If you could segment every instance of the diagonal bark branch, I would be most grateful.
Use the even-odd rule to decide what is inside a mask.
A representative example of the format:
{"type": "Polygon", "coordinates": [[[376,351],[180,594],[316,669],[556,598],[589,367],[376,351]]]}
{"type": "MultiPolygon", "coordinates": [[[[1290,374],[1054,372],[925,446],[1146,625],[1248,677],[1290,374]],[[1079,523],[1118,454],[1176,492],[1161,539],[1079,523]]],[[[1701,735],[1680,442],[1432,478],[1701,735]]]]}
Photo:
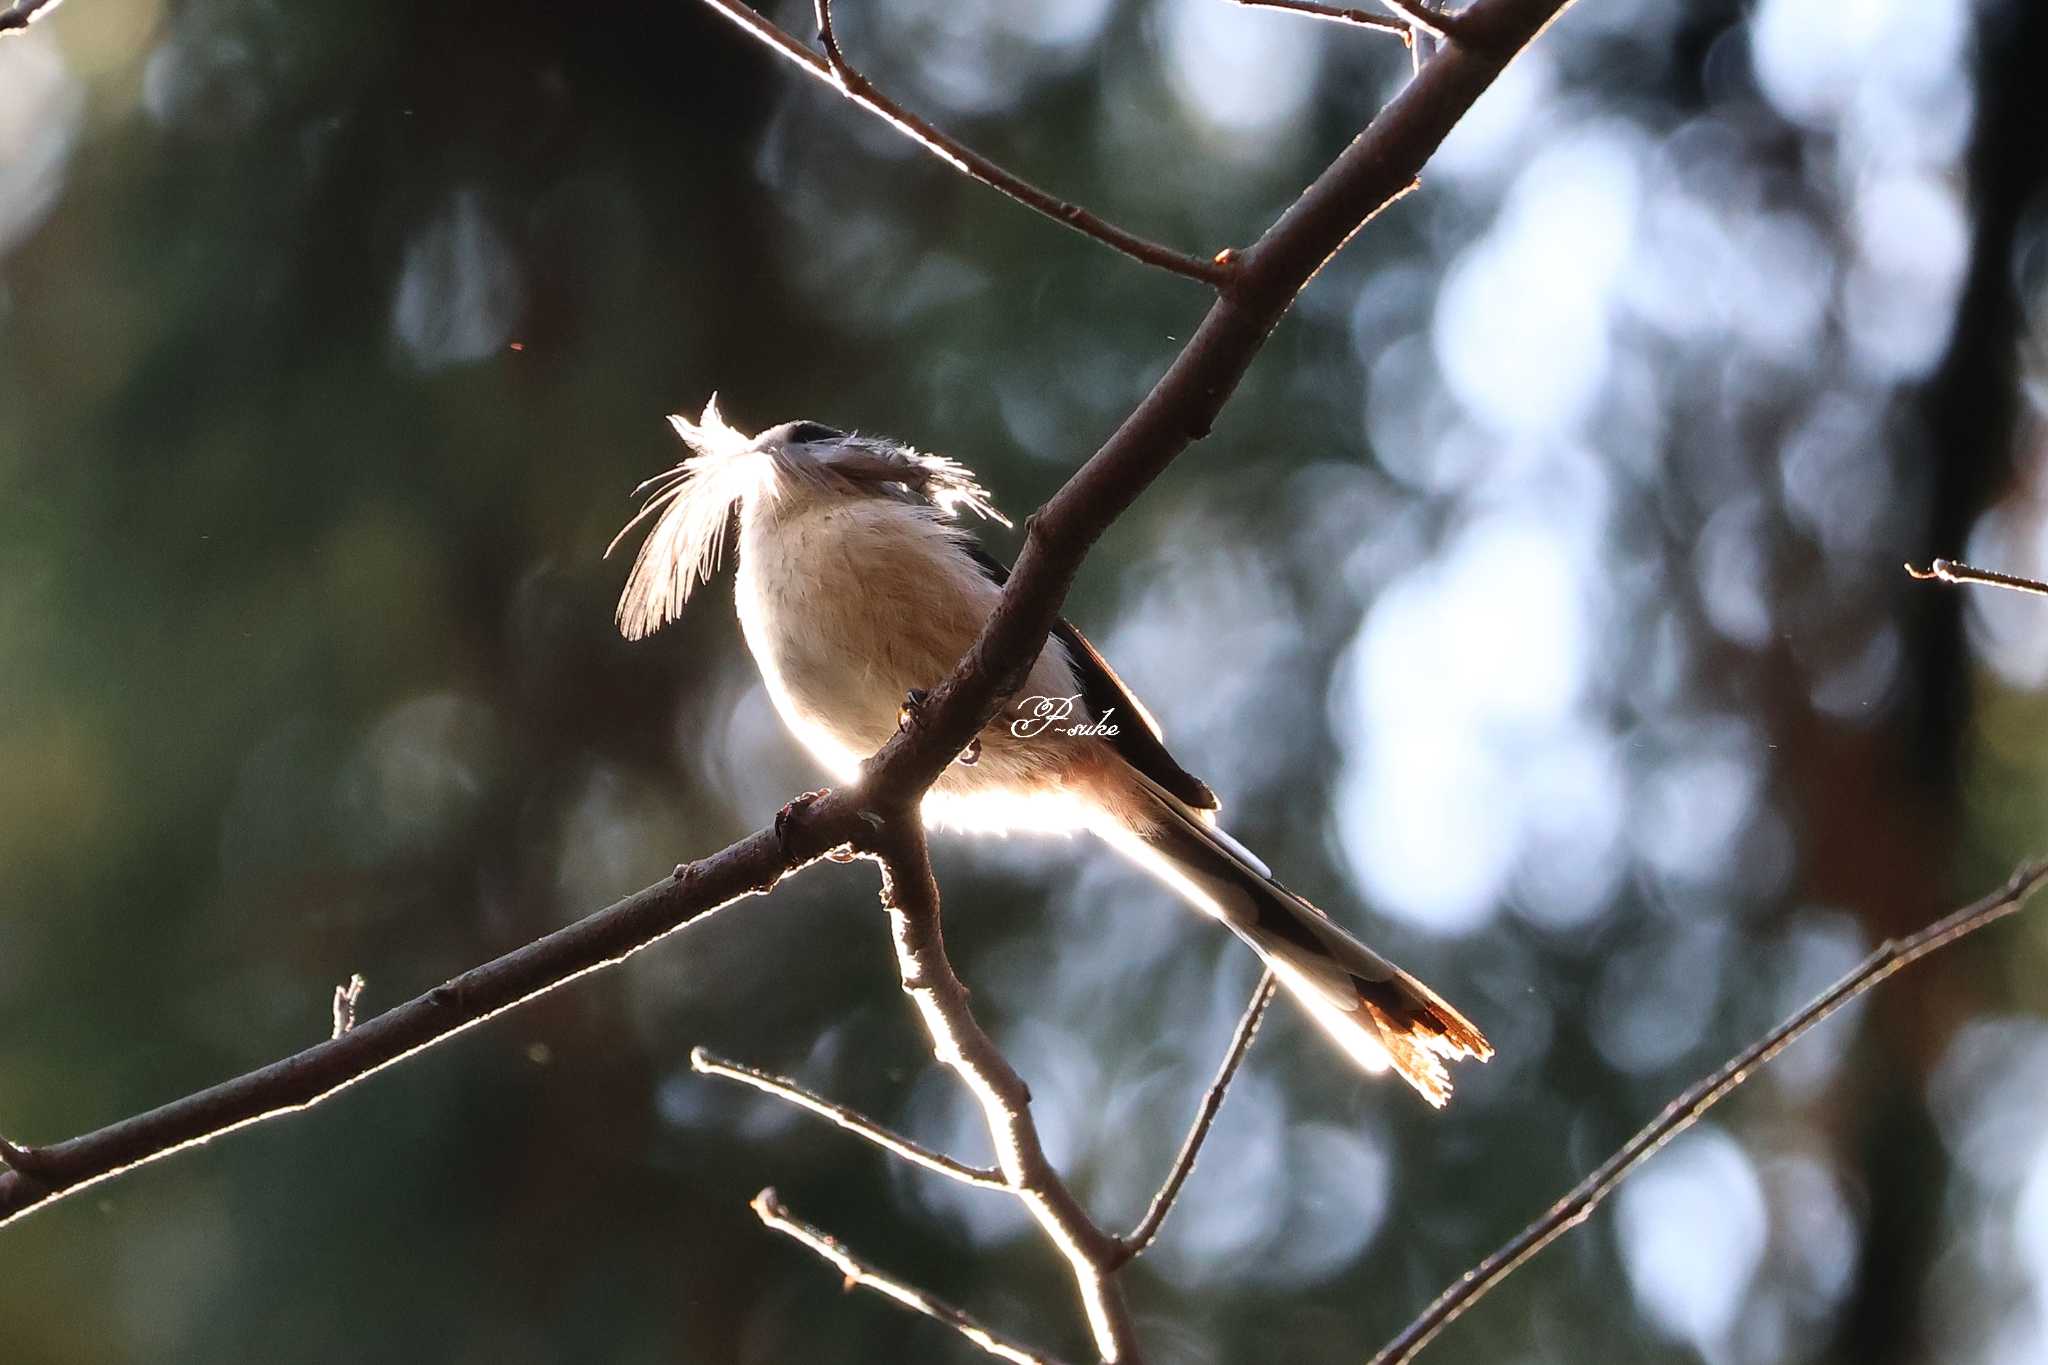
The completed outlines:
{"type": "Polygon", "coordinates": [[[830,813],[809,812],[782,837],[765,829],[603,910],[455,978],[324,1042],[249,1073],[93,1132],[48,1146],[0,1148],[9,1171],[0,1171],[0,1226],[93,1184],[254,1123],[311,1107],[385,1068],[585,974],[611,965],[729,903],[771,890],[781,876],[822,856],[866,826],[850,801],[830,813]]]}
{"type": "Polygon", "coordinates": [[[939,896],[921,820],[914,812],[889,821],[863,843],[883,866],[882,900],[889,914],[902,988],[915,1004],[939,1062],[955,1072],[980,1105],[1006,1183],[1068,1263],[1102,1361],[1134,1364],[1141,1358],[1135,1330],[1113,1271],[1121,1245],[1094,1223],[1048,1160],[1031,1113],[1029,1088],[972,1015],[966,990],[946,956],[941,929],[939,896]]]}
{"type": "Polygon", "coordinates": [[[1058,198],[980,154],[886,96],[842,57],[832,28],[829,0],[817,0],[819,35],[828,55],[822,58],[748,5],[736,0],[702,0],[708,6],[809,75],[833,87],[853,103],[879,117],[945,164],[1036,212],[1100,242],[1144,264],[1220,288],[1231,274],[1227,262],[1184,253],[1122,229],[1079,205],[1058,198]]]}
{"type": "Polygon", "coordinates": [[[2027,899],[2048,880],[2048,861],[2021,864],[2001,890],[1953,912],[1908,938],[1884,942],[1852,971],[1780,1025],[1680,1094],[1652,1121],[1541,1216],[1454,1283],[1372,1359],[1372,1365],[1403,1365],[1429,1344],[1438,1332],[1566,1231],[1582,1223],[1633,1171],[1811,1028],[1907,966],[2019,910],[2027,899]]]}
{"type": "Polygon", "coordinates": [[[1000,697],[1015,692],[1051,629],[1082,559],[1098,538],[1189,444],[1206,436],[1258,351],[1305,284],[1372,216],[1410,190],[1424,163],[1512,57],[1560,14],[1570,0],[1484,0],[1461,16],[1469,23],[1484,21],[1491,39],[1480,47],[1453,46],[1428,63],[1255,243],[1240,255],[1229,283],[1150,392],[1101,447],[1032,519],[1000,605],[954,676],[930,692],[914,724],[894,736],[870,763],[867,787],[880,801],[922,791],[994,714],[1000,697]]]}
{"type": "Polygon", "coordinates": [[[699,1073],[734,1080],[774,1096],[821,1117],[912,1164],[973,1186],[1007,1192],[1011,1188],[1000,1172],[970,1165],[883,1128],[853,1108],[827,1100],[786,1078],[716,1056],[700,1046],[690,1052],[691,1068],[699,1073]]]}
{"type": "MultiPolygon", "coordinates": [[[[1431,61],[1227,272],[1219,297],[1148,396],[1030,523],[1022,551],[1000,604],[967,657],[921,708],[917,722],[895,736],[869,762],[862,785],[834,791],[803,807],[781,830],[763,829],[637,894],[289,1058],[82,1136],[44,1146],[0,1148],[0,1226],[79,1189],[244,1126],[315,1105],[366,1077],[506,1010],[632,953],[733,900],[769,890],[781,876],[863,836],[873,820],[907,812],[1017,685],[1042,646],[1083,558],[1100,536],[1189,444],[1206,433],[1299,289],[1370,217],[1409,189],[1424,162],[1512,56],[1560,13],[1569,0],[1482,0],[1459,16],[1464,25],[1484,23],[1490,41],[1476,48],[1456,44],[1431,61]]],[[[833,80],[825,62],[732,0],[704,0],[822,80],[833,80]]],[[[1088,1254],[1107,1256],[1115,1243],[1098,1231],[1088,1254]]]]}
{"type": "Polygon", "coordinates": [[[985,1327],[963,1311],[905,1283],[877,1271],[849,1252],[837,1239],[793,1216],[771,1188],[762,1190],[749,1205],[766,1226],[798,1241],[841,1271],[849,1288],[858,1285],[872,1290],[916,1312],[949,1326],[989,1355],[1020,1365],[1060,1365],[1053,1357],[1043,1355],[985,1327]]]}

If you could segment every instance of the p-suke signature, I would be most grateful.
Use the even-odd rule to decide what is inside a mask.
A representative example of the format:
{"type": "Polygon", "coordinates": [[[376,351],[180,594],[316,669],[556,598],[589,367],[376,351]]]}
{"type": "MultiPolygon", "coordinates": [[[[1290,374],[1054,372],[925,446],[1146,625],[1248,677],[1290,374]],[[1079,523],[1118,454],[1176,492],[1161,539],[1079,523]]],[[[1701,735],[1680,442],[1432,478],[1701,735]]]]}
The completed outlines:
{"type": "Polygon", "coordinates": [[[1021,699],[1019,706],[1025,713],[1010,724],[1014,737],[1029,739],[1045,734],[1054,734],[1072,738],[1115,737],[1120,730],[1112,720],[1115,708],[1107,708],[1099,717],[1090,722],[1080,707],[1080,696],[1065,697],[1034,696],[1021,699]],[[1080,710],[1084,719],[1071,724],[1066,723],[1080,710]]]}

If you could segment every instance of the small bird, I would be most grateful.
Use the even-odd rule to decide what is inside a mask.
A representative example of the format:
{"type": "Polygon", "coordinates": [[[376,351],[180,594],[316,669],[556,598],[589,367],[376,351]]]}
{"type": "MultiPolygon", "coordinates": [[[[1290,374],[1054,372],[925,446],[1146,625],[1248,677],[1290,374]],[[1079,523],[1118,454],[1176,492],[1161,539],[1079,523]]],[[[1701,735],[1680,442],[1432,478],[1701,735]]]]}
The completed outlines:
{"type": "MultiPolygon", "coordinates": [[[[1000,598],[1008,574],[954,519],[962,509],[1008,526],[970,470],[950,459],[810,421],[785,422],[751,437],[725,422],[713,397],[697,420],[668,419],[694,455],[639,488],[649,499],[611,546],[652,517],[617,608],[621,634],[641,640],[674,618],[719,563],[734,508],[738,504],[737,606],[743,633],[776,709],[795,738],[840,782],[858,783],[862,766],[965,655],[1000,598]]],[[[985,832],[1090,830],[1248,943],[1315,1022],[1368,1071],[1396,1070],[1429,1104],[1443,1106],[1452,1088],[1445,1062],[1494,1052],[1480,1031],[1435,993],[1345,932],[1218,827],[1216,795],[1172,758],[1153,719],[1079,630],[1061,619],[1016,695],[930,789],[922,810],[934,826],[985,832]]]]}

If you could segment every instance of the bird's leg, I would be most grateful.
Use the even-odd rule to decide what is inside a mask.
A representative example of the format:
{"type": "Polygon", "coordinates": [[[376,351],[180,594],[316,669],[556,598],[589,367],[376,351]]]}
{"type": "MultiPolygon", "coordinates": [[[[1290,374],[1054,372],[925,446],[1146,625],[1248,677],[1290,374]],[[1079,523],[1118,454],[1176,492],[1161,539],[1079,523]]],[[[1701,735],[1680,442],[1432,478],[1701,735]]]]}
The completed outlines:
{"type": "MultiPolygon", "coordinates": [[[[918,719],[929,696],[928,690],[913,688],[906,693],[905,700],[899,711],[898,721],[899,729],[907,730],[918,719]]],[[[970,740],[966,748],[954,760],[964,766],[972,766],[979,762],[982,750],[981,740],[978,736],[970,740]]]]}

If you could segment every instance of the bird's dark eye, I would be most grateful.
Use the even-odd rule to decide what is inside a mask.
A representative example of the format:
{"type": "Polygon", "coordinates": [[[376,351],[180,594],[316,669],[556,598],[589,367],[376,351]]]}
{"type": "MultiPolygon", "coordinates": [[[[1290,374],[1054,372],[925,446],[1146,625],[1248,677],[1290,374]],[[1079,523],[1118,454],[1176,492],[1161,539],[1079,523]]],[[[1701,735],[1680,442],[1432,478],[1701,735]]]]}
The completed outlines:
{"type": "Polygon", "coordinates": [[[842,439],[846,434],[816,421],[804,421],[793,424],[786,439],[791,443],[808,444],[827,442],[842,439]]]}

